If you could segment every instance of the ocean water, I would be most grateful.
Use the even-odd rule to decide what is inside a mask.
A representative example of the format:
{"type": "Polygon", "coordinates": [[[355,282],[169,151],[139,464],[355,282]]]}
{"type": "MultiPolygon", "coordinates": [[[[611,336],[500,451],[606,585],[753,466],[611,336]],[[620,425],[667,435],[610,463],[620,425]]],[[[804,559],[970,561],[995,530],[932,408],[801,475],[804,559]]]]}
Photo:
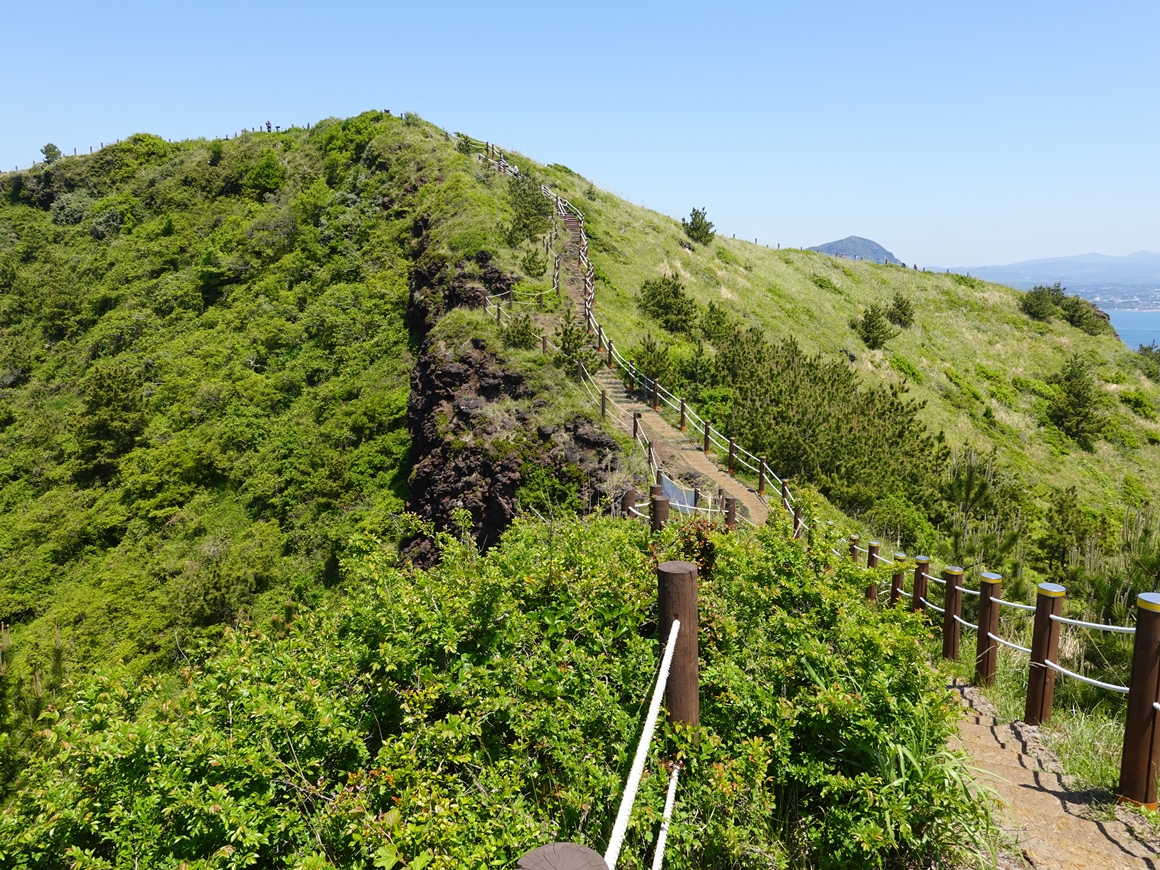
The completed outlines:
{"type": "Polygon", "coordinates": [[[1107,312],[1117,333],[1125,345],[1134,350],[1140,346],[1154,342],[1160,346],[1160,311],[1112,310],[1107,312]]]}

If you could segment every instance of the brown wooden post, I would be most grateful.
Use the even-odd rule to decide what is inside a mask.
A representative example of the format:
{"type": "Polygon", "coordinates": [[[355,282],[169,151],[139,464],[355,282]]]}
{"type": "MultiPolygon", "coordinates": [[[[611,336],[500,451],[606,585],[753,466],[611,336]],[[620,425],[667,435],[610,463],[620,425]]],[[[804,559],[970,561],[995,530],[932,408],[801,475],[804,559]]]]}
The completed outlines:
{"type": "Polygon", "coordinates": [[[736,526],[736,497],[729,496],[724,499],[726,527],[733,530],[736,526]]]}
{"type": "Polygon", "coordinates": [[[930,558],[920,555],[915,557],[915,566],[912,590],[911,609],[917,612],[925,612],[927,607],[925,600],[928,588],[929,568],[930,558]]]}
{"type": "Polygon", "coordinates": [[[695,726],[699,724],[698,601],[697,565],[682,561],[669,561],[658,564],[658,630],[662,643],[669,637],[673,620],[679,620],[681,625],[671,663],[665,698],[670,721],[695,726]]]}
{"type": "Polygon", "coordinates": [[[1160,697],[1160,593],[1140,593],[1137,598],[1137,619],[1119,783],[1117,794],[1120,801],[1157,809],[1157,765],[1160,760],[1160,730],[1156,705],[1160,697]]]}
{"type": "Polygon", "coordinates": [[[663,485],[663,474],[661,469],[658,464],[656,471],[656,485],[663,485]]]}
{"type": "Polygon", "coordinates": [[[541,343],[542,352],[545,356],[548,352],[547,343],[547,339],[546,334],[541,336],[541,343]]]}
{"type": "Polygon", "coordinates": [[[630,362],[629,367],[629,392],[634,393],[636,389],[635,362],[630,362]]]}
{"type": "Polygon", "coordinates": [[[627,517],[636,517],[635,513],[638,494],[636,490],[631,487],[627,489],[622,498],[621,505],[623,515],[627,517]]]}
{"type": "Polygon", "coordinates": [[[650,487],[650,506],[651,528],[654,533],[663,529],[667,523],[669,511],[669,501],[663,494],[663,487],[654,485],[650,487]]]}
{"type": "Polygon", "coordinates": [[[943,657],[954,661],[958,660],[960,641],[960,624],[956,618],[961,616],[963,569],[958,566],[946,566],[943,576],[945,581],[944,592],[943,637],[943,657]]]}
{"type": "Polygon", "coordinates": [[[641,412],[633,412],[633,429],[632,436],[634,443],[639,436],[640,428],[640,424],[641,412]]]}
{"type": "Polygon", "coordinates": [[[1057,661],[1060,623],[1051,619],[1052,615],[1061,616],[1066,589],[1062,585],[1051,583],[1039,583],[1038,588],[1030,660],[1026,706],[1023,720],[1028,724],[1037,726],[1050,720],[1053,702],[1055,673],[1043,663],[1048,660],[1057,661]]]}
{"type": "Polygon", "coordinates": [[[976,685],[991,685],[995,675],[997,664],[998,643],[990,635],[998,635],[1000,612],[1000,605],[994,600],[1000,597],[1002,576],[996,573],[984,571],[981,575],[975,671],[974,678],[976,685]]]}
{"type": "Polygon", "coordinates": [[[597,352],[603,351],[604,345],[603,329],[602,325],[598,325],[597,330],[597,352]]]}
{"type": "Polygon", "coordinates": [[[759,472],[758,495],[764,495],[766,486],[766,463],[764,458],[759,459],[759,472]]]}
{"type": "Polygon", "coordinates": [[[682,432],[686,431],[687,426],[686,419],[686,400],[682,397],[680,401],[680,415],[679,430],[682,432]]]}
{"type": "Polygon", "coordinates": [[[581,360],[577,360],[577,373],[578,383],[583,384],[584,380],[584,372],[583,363],[581,360]]]}
{"type": "Polygon", "coordinates": [[[803,511],[800,503],[794,506],[793,521],[793,539],[800,539],[803,525],[803,521],[802,519],[803,511]]]}
{"type": "Polygon", "coordinates": [[[514,306],[514,288],[509,288],[507,292],[508,306],[509,312],[511,312],[514,306]]]}
{"type": "Polygon", "coordinates": [[[607,397],[606,390],[602,388],[601,393],[601,411],[602,419],[606,419],[607,415],[606,411],[607,397]]]}
{"type": "Polygon", "coordinates": [[[711,448],[711,429],[708,421],[704,421],[704,436],[703,451],[705,456],[709,456],[711,448]]]}
{"type": "Polygon", "coordinates": [[[659,411],[659,405],[660,401],[659,396],[659,382],[654,378],[652,381],[652,405],[654,410],[659,411]]]}
{"type": "MultiPolygon", "coordinates": [[[[870,569],[876,568],[878,564],[880,542],[876,541],[869,541],[868,546],[867,567],[870,569]]],[[[870,601],[876,601],[878,597],[878,584],[876,578],[872,574],[865,588],[865,598],[870,601]]]]}
{"type": "Polygon", "coordinates": [[[651,473],[654,462],[653,447],[652,449],[651,441],[646,441],[647,457],[647,462],[650,473],[651,473]]]}
{"type": "Polygon", "coordinates": [[[731,475],[735,475],[735,440],[730,437],[728,444],[729,444],[728,461],[728,473],[731,475]]]}
{"type": "Polygon", "coordinates": [[[693,491],[692,506],[695,509],[700,506],[700,498],[701,494],[700,489],[695,487],[693,491]]]}
{"type": "Polygon", "coordinates": [[[606,363],[608,368],[613,368],[613,345],[610,339],[607,343],[607,358],[606,363]]]}
{"type": "Polygon", "coordinates": [[[497,299],[495,303],[496,311],[496,321],[497,325],[502,325],[501,317],[501,313],[502,305],[497,299]]]}
{"type": "Polygon", "coordinates": [[[860,537],[853,534],[849,536],[849,553],[851,560],[854,564],[858,563],[858,545],[860,537]]]}
{"type": "Polygon", "coordinates": [[[891,588],[889,602],[890,606],[895,606],[901,598],[901,593],[904,583],[905,573],[902,566],[906,563],[907,555],[903,552],[895,552],[894,557],[896,565],[896,570],[892,577],[891,588]]]}

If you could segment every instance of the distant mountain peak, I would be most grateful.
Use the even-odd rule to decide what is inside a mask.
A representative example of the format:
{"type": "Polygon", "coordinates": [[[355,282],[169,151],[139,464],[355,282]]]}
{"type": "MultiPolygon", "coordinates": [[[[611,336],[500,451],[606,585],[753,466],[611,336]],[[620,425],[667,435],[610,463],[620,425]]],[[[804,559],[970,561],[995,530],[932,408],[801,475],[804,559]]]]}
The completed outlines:
{"type": "Polygon", "coordinates": [[[852,235],[840,240],[807,249],[831,255],[889,264],[903,265],[901,261],[890,252],[872,240],[852,235]]]}

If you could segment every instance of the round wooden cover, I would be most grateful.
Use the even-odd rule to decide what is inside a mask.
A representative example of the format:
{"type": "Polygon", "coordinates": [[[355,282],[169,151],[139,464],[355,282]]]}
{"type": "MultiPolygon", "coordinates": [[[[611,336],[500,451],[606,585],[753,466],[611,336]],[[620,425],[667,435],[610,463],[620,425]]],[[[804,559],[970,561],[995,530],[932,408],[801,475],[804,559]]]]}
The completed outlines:
{"type": "Polygon", "coordinates": [[[572,843],[555,842],[537,848],[518,859],[517,866],[523,870],[608,870],[607,865],[600,854],[585,846],[572,843]]]}

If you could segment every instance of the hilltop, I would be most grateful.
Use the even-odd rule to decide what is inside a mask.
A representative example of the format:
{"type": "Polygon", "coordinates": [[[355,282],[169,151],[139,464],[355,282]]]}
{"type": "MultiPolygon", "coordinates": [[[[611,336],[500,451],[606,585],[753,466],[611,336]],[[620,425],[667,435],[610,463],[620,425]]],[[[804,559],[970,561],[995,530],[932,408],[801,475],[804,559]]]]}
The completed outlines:
{"type": "Polygon", "coordinates": [[[902,265],[902,261],[897,258],[882,246],[871,240],[856,236],[849,236],[844,239],[809,248],[807,249],[837,257],[849,259],[864,260],[876,263],[902,265]]]}

